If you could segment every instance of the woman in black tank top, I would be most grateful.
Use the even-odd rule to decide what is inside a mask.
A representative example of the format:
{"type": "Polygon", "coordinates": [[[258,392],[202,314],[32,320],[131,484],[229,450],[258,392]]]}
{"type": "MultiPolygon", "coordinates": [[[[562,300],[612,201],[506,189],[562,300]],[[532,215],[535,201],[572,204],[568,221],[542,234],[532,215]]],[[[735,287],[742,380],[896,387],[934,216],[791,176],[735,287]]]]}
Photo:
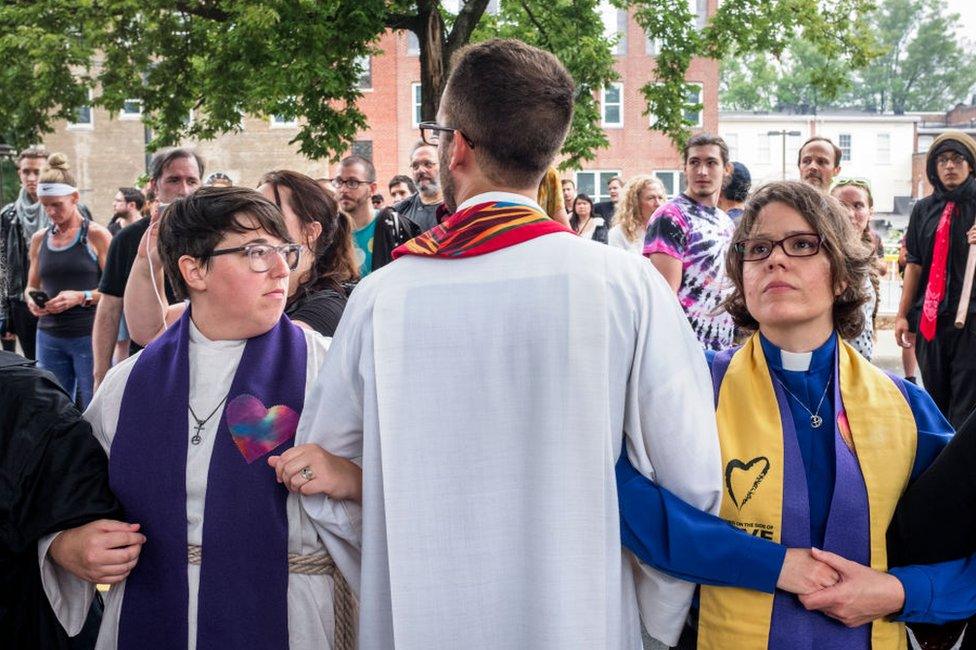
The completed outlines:
{"type": "Polygon", "coordinates": [[[78,207],[79,196],[62,154],[52,154],[40,179],[37,195],[53,225],[39,231],[31,239],[30,264],[25,299],[31,312],[39,318],[37,338],[37,360],[39,366],[52,372],[67,392],[84,408],[90,402],[93,391],[93,361],[91,335],[96,303],[99,298],[97,287],[112,236],[105,228],[83,217],[78,207]]]}

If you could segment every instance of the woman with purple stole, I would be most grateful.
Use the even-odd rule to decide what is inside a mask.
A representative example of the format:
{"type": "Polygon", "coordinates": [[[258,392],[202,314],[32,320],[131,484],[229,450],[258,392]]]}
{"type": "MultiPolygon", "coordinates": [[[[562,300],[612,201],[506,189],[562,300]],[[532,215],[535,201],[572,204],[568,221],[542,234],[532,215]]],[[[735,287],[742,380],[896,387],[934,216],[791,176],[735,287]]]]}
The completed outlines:
{"type": "MultiPolygon", "coordinates": [[[[108,592],[97,649],[249,648],[282,649],[353,647],[355,602],[343,574],[357,585],[358,561],[350,549],[359,544],[359,467],[312,445],[292,447],[306,397],[328,348],[328,339],[297,327],[282,315],[287,298],[289,271],[297,265],[302,248],[290,240],[279,209],[255,191],[241,188],[208,188],[170,205],[160,224],[159,250],[172,286],[190,301],[186,313],[149,347],[111,370],[85,415],[109,456],[109,480],[129,522],[138,523],[145,539],[130,575],[108,592]],[[326,515],[313,522],[304,515],[300,499],[318,500],[317,511],[326,515]]],[[[55,535],[39,544],[44,586],[55,612],[69,633],[81,625],[95,586],[72,577],[46,553],[55,535]]]]}
{"type": "Polygon", "coordinates": [[[706,354],[712,371],[723,472],[723,494],[719,517],[732,527],[688,507],[664,521],[655,514],[674,498],[637,473],[623,455],[617,469],[623,543],[645,562],[700,584],[697,646],[701,648],[771,649],[904,649],[907,637],[901,620],[938,620],[946,611],[966,606],[959,590],[976,591],[956,564],[917,566],[889,570],[885,535],[901,493],[936,458],[953,431],[924,391],[871,365],[843,340],[862,329],[865,279],[873,259],[840,204],[801,183],[772,183],[754,193],[737,228],[725,268],[735,287],[725,303],[737,326],[757,331],[741,348],[706,354]],[[808,554],[808,584],[788,579],[799,549],[808,554]],[[885,597],[872,600],[867,590],[852,590],[868,574],[885,597]]]}

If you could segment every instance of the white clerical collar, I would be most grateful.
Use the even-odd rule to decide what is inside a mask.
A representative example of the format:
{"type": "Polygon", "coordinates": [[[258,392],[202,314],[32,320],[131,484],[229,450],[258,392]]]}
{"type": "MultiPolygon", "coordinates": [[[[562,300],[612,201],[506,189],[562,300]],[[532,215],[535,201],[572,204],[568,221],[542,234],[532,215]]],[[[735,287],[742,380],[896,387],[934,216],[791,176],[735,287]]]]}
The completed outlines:
{"type": "Polygon", "coordinates": [[[797,353],[784,350],[780,350],[781,361],[783,369],[789,371],[804,372],[808,370],[813,356],[813,351],[809,352],[797,353]]]}
{"type": "Polygon", "coordinates": [[[499,191],[491,191],[478,194],[469,198],[457,207],[457,210],[461,210],[477,204],[489,202],[506,202],[531,207],[545,214],[545,212],[536,201],[526,196],[509,192],[499,191]]]}

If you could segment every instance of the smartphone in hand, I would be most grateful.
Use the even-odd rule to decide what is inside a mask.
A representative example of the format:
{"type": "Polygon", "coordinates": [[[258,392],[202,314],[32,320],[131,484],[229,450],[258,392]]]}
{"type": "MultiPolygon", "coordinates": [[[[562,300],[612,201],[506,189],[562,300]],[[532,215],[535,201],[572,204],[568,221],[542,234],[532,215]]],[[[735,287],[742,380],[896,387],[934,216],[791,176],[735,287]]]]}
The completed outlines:
{"type": "Polygon", "coordinates": [[[29,294],[32,299],[35,303],[40,309],[44,309],[46,305],[46,302],[50,300],[50,298],[45,292],[41,291],[30,291],[29,294]]]}

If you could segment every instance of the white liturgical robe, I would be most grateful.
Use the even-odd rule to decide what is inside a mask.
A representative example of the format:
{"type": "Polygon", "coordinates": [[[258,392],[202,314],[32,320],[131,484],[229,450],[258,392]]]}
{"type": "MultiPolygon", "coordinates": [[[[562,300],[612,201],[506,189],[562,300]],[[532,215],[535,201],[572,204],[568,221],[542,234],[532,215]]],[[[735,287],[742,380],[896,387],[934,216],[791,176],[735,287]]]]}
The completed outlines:
{"type": "MultiPolygon", "coordinates": [[[[344,575],[353,574],[351,584],[358,575],[350,567],[358,568],[357,557],[349,562],[350,549],[359,545],[359,506],[350,502],[336,502],[319,495],[319,519],[313,527],[301,507],[298,495],[289,494],[286,502],[289,552],[305,555],[327,549],[344,575]]],[[[291,573],[288,578],[287,597],[289,643],[291,650],[318,650],[331,648],[334,636],[333,595],[332,577],[324,575],[303,575],[291,573]]],[[[247,341],[210,341],[191,323],[190,331],[189,362],[191,406],[206,415],[227,396],[247,341]]],[[[42,583],[56,615],[69,634],[77,634],[84,623],[94,592],[94,586],[75,577],[52,562],[46,553],[55,535],[50,535],[39,543],[42,583]]],[[[207,477],[214,441],[223,412],[222,406],[201,430],[201,444],[188,446],[186,471],[188,544],[202,544],[207,477]]],[[[138,356],[128,359],[109,371],[85,414],[106,453],[110,453],[126,384],[138,356]]],[[[96,650],[111,650],[117,647],[119,621],[125,590],[124,580],[108,591],[96,650]]],[[[306,372],[306,403],[316,375],[329,346],[329,340],[312,331],[304,330],[308,353],[306,368],[296,368],[296,372],[306,372]]],[[[197,598],[200,581],[200,565],[188,564],[189,597],[188,608],[188,649],[196,648],[197,598]]],[[[188,413],[187,439],[196,428],[188,413]]]]}
{"type": "MultiPolygon", "coordinates": [[[[404,257],[365,278],[353,294],[306,407],[296,444],[314,442],[340,455],[363,460],[363,534],[359,640],[362,649],[499,648],[641,648],[639,613],[651,635],[674,644],[687,614],[694,586],[639,565],[621,546],[614,467],[624,443],[636,468],[696,507],[717,513],[720,494],[720,460],[710,382],[703,353],[672,291],[646,259],[562,232],[543,236],[490,254],[462,259],[404,257]]],[[[501,200],[532,204],[526,197],[495,192],[477,196],[462,205],[501,200]]],[[[312,520],[330,518],[322,502],[302,501],[312,520]]]]}

